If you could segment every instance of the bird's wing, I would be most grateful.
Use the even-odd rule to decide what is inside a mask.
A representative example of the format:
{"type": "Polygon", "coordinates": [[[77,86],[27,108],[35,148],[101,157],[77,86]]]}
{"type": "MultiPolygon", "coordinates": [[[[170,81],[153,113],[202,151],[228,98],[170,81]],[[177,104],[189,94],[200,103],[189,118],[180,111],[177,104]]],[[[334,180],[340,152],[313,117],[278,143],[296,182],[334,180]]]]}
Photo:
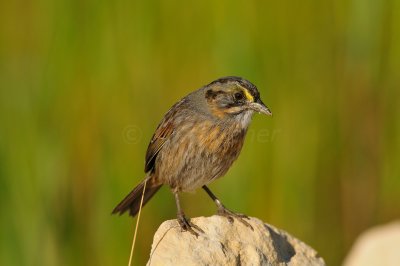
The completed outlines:
{"type": "Polygon", "coordinates": [[[166,142],[176,129],[175,121],[177,116],[182,109],[184,109],[184,104],[187,100],[184,98],[173,106],[167,113],[157,128],[150,142],[146,153],[145,162],[145,172],[147,172],[154,169],[155,165],[155,161],[158,154],[166,142]]]}
{"type": "Polygon", "coordinates": [[[172,121],[166,122],[168,121],[163,121],[156,130],[150,142],[146,153],[145,162],[145,172],[147,172],[153,169],[157,155],[169,137],[173,132],[174,131],[174,127],[172,121]]]}

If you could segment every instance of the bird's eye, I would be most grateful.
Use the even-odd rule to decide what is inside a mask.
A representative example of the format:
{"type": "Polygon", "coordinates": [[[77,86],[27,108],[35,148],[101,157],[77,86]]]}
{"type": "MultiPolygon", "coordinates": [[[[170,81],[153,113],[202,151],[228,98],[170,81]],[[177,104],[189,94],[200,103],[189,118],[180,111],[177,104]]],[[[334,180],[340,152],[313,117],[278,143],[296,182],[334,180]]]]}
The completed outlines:
{"type": "Polygon", "coordinates": [[[244,96],[242,92],[238,92],[234,94],[235,99],[236,101],[240,101],[243,100],[244,96]]]}

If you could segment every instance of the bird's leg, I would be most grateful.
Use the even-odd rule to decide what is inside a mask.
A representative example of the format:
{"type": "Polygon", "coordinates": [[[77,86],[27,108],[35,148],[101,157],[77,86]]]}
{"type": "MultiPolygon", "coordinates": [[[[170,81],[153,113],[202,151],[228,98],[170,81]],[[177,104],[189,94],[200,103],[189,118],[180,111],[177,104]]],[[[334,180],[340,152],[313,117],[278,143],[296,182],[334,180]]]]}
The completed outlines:
{"type": "Polygon", "coordinates": [[[237,219],[245,225],[253,230],[253,227],[245,220],[243,219],[249,219],[246,215],[233,212],[226,208],[221,202],[211,191],[205,184],[202,188],[203,188],[215,203],[216,204],[218,209],[217,211],[218,215],[220,215],[226,217],[230,223],[233,223],[235,217],[237,219]]]}
{"type": "Polygon", "coordinates": [[[198,237],[198,233],[192,229],[194,228],[199,231],[203,233],[204,233],[204,231],[196,225],[190,222],[190,219],[187,218],[184,213],[182,209],[181,209],[179,197],[177,192],[174,192],[175,199],[177,208],[177,219],[180,226],[183,231],[187,231],[196,236],[197,237],[198,237]]]}

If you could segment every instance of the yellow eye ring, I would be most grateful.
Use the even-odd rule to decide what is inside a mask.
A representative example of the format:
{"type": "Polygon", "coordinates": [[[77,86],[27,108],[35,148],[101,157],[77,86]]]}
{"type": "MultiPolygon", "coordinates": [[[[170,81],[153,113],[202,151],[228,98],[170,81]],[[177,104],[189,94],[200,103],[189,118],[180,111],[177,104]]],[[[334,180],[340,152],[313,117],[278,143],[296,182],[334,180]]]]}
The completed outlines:
{"type": "Polygon", "coordinates": [[[253,102],[254,102],[254,98],[247,89],[243,88],[243,91],[248,101],[253,102]]]}

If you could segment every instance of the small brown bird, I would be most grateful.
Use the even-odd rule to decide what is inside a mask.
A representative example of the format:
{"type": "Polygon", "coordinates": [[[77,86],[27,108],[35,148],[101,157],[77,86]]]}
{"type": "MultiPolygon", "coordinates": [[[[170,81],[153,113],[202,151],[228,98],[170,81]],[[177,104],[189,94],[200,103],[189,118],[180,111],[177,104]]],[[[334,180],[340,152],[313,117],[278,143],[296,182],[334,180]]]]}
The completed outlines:
{"type": "Polygon", "coordinates": [[[154,133],[147,150],[145,161],[145,168],[146,176],[142,182],[135,187],[112,212],[122,214],[129,210],[130,216],[135,216],[138,212],[145,182],[146,186],[144,194],[143,205],[147,203],[163,184],[170,187],[175,197],[177,208],[177,218],[182,229],[197,235],[193,228],[201,230],[187,219],[180,205],[178,193],[192,191],[198,188],[202,187],[217,205],[219,215],[227,216],[230,222],[235,218],[251,227],[244,219],[247,216],[229,211],[210,190],[206,185],[224,175],[238,156],[241,150],[248,127],[255,112],[271,115],[269,110],[260,99],[260,95],[255,85],[242,78],[233,76],[218,79],[186,96],[174,105],[166,114],[154,133]]]}

